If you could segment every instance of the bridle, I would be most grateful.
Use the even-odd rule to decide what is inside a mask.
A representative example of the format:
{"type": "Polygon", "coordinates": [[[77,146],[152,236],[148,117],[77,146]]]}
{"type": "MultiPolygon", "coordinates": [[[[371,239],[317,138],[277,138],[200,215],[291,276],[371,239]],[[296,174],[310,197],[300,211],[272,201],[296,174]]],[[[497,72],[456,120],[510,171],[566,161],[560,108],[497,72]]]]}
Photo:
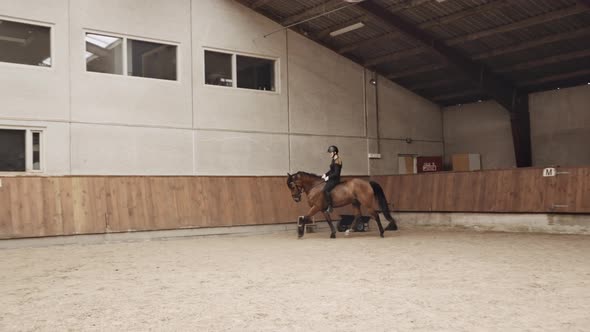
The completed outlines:
{"type": "Polygon", "coordinates": [[[290,181],[289,183],[289,187],[291,188],[295,188],[297,192],[296,193],[292,193],[292,198],[297,202],[301,200],[301,194],[303,193],[304,189],[302,186],[297,185],[294,181],[290,181]]]}

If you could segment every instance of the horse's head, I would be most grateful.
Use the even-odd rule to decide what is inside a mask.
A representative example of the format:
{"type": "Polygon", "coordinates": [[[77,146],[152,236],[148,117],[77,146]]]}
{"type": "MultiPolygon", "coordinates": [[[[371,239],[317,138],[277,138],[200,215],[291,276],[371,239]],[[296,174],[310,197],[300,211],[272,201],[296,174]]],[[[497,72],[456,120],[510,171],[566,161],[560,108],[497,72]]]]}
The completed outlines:
{"type": "Polygon", "coordinates": [[[288,173],[288,175],[287,184],[291,192],[292,199],[296,202],[300,202],[301,200],[301,195],[303,191],[303,186],[302,188],[301,180],[298,173],[292,175],[288,173]]]}

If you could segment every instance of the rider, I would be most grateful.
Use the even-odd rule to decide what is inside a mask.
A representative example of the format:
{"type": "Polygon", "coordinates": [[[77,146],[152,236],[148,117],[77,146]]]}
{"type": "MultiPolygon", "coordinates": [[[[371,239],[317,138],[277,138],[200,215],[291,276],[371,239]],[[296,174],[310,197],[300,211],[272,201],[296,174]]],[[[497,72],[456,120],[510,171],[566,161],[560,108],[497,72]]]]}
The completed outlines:
{"type": "Polygon", "coordinates": [[[321,176],[326,182],[324,189],[326,203],[326,207],[325,212],[332,213],[332,200],[330,192],[340,181],[340,177],[342,166],[342,161],[338,154],[338,148],[332,144],[327,150],[330,155],[331,159],[330,170],[321,176]]]}

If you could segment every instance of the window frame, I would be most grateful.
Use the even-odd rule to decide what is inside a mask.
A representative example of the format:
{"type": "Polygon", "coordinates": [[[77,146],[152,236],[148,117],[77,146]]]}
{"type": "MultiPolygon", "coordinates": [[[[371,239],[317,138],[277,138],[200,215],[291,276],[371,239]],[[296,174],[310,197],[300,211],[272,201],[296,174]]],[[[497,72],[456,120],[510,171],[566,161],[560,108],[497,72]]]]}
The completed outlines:
{"type": "Polygon", "coordinates": [[[201,82],[204,87],[230,90],[244,91],[271,94],[280,94],[281,90],[280,79],[280,58],[276,57],[244,52],[240,52],[224,49],[208,47],[203,47],[202,58],[203,56],[201,82]],[[237,56],[241,56],[257,58],[266,60],[270,60],[274,62],[274,84],[275,90],[263,90],[244,88],[237,87],[237,56]],[[232,86],[222,86],[211,84],[207,84],[205,77],[206,70],[205,55],[205,51],[209,51],[231,55],[232,86]]]}
{"type": "Polygon", "coordinates": [[[24,68],[31,69],[36,68],[36,70],[48,70],[52,71],[56,68],[55,49],[55,34],[54,30],[55,25],[54,23],[32,20],[30,20],[12,17],[0,15],[0,20],[5,21],[39,26],[49,28],[49,45],[50,45],[49,49],[51,61],[51,66],[30,65],[30,64],[15,63],[0,61],[0,66],[10,67],[17,68],[24,68]]]}
{"type": "Polygon", "coordinates": [[[124,77],[130,79],[142,79],[156,80],[160,82],[180,83],[181,72],[180,43],[171,41],[150,38],[140,37],[132,35],[121,34],[112,32],[92,29],[83,29],[82,34],[82,39],[84,44],[82,57],[83,59],[83,71],[88,74],[95,75],[108,75],[120,77],[124,77]],[[128,39],[171,46],[176,47],[176,79],[174,80],[158,78],[137,76],[129,75],[128,71],[129,67],[128,62],[129,62],[128,53],[128,39]],[[85,56],[86,54],[86,34],[93,34],[116,38],[121,38],[122,40],[123,74],[95,72],[87,70],[87,64],[85,56]]]}
{"type": "Polygon", "coordinates": [[[45,173],[46,165],[45,152],[46,139],[45,137],[46,127],[10,126],[12,125],[0,125],[0,130],[14,130],[25,131],[25,171],[4,171],[0,170],[0,175],[20,175],[41,174],[45,173]],[[33,133],[39,133],[39,158],[40,166],[39,170],[33,170],[33,133]]]}

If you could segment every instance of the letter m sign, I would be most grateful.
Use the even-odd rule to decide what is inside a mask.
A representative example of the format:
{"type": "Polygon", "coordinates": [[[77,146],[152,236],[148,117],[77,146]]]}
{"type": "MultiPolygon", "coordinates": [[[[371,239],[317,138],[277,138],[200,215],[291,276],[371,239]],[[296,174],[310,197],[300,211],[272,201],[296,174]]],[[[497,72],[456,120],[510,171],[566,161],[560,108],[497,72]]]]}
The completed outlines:
{"type": "Polygon", "coordinates": [[[543,176],[546,177],[551,177],[556,176],[556,169],[554,168],[547,168],[543,169],[543,176]]]}

